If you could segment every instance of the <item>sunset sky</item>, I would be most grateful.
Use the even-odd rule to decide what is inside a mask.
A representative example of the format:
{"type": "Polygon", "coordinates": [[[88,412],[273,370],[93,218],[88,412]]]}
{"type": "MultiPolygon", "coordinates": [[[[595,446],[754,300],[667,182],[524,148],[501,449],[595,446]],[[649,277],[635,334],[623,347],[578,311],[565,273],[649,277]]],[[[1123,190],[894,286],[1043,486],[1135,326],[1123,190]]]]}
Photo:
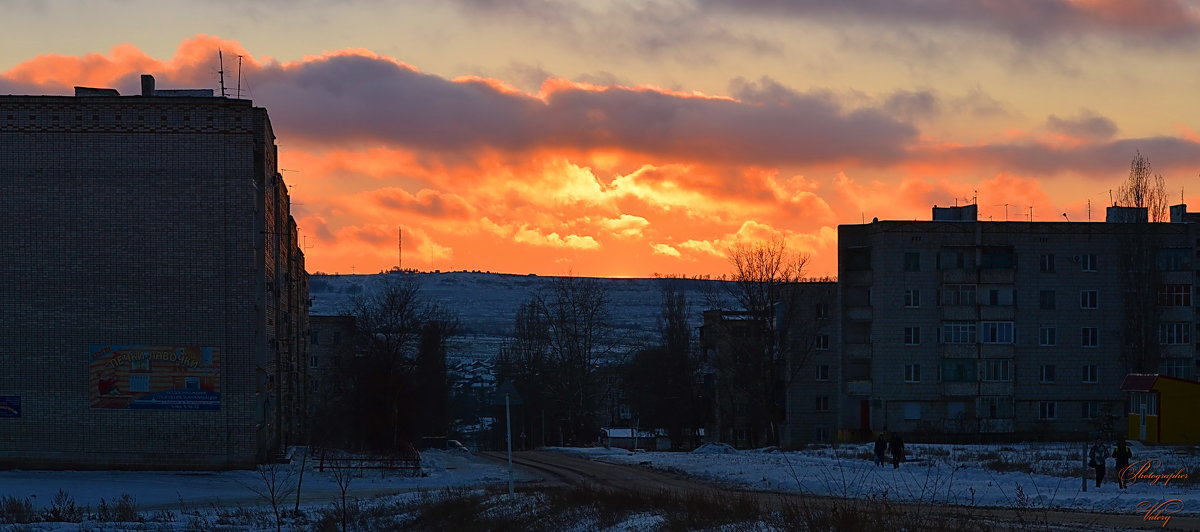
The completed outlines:
{"type": "Polygon", "coordinates": [[[74,85],[114,88],[137,95],[139,73],[155,74],[159,88],[216,88],[218,47],[225,52],[228,87],[236,84],[236,54],[244,55],[242,96],[269,110],[311,271],[370,273],[396,266],[396,228],[403,229],[405,268],[636,277],[664,274],[720,274],[730,271],[722,251],[738,240],[784,238],[791,248],[811,254],[810,275],[835,274],[837,225],[880,219],[929,219],[931,206],[978,201],[981,219],[1014,220],[1076,221],[1099,220],[1139,149],[1165,177],[1173,201],[1200,206],[1200,3],[1180,0],[680,0],[566,2],[553,0],[93,1],[5,1],[0,22],[0,94],[71,94],[74,85]]]}

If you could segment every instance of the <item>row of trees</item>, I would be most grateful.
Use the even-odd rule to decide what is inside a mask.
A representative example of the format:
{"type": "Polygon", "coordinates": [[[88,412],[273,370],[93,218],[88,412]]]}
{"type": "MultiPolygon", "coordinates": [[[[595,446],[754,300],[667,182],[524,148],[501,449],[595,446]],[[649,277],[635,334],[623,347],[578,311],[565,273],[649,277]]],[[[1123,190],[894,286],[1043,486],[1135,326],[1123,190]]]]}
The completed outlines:
{"type": "Polygon", "coordinates": [[[352,298],[350,313],[355,319],[356,334],[352,338],[353,356],[341,357],[325,378],[311,438],[314,444],[351,450],[385,453],[402,453],[423,436],[445,436],[448,431],[449,384],[446,372],[446,344],[460,329],[459,318],[422,298],[418,284],[413,277],[392,278],[382,290],[352,298]]]}

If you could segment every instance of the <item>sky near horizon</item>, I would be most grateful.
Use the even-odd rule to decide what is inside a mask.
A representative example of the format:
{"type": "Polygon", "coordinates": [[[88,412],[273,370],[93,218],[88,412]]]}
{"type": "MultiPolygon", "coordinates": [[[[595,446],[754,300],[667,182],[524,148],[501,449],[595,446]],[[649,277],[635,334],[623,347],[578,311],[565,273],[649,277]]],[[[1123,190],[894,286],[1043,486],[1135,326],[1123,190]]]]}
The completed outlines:
{"type": "Polygon", "coordinates": [[[723,251],[740,240],[784,239],[793,250],[809,253],[811,275],[836,275],[836,226],[878,219],[930,219],[930,208],[978,201],[981,219],[1063,221],[1099,220],[1138,151],[1164,176],[1173,204],[1183,200],[1200,211],[1200,62],[1200,2],[1183,0],[672,0],[567,2],[555,0],[125,1],[8,0],[0,18],[0,94],[71,94],[74,85],[112,87],[136,95],[140,73],[155,74],[159,88],[217,88],[217,49],[226,53],[226,86],[235,86],[236,55],[243,55],[242,96],[269,110],[311,271],[371,273],[397,266],[396,229],[403,228],[405,268],[596,276],[719,275],[730,270],[723,251]]]}

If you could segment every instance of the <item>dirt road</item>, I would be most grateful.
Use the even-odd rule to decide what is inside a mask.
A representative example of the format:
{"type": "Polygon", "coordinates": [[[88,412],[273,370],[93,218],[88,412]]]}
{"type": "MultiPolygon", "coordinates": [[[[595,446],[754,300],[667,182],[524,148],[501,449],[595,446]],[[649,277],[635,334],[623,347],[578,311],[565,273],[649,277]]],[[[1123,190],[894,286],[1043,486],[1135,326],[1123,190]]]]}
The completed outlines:
{"type": "MultiPolygon", "coordinates": [[[[680,474],[642,467],[602,462],[566,454],[544,451],[529,451],[513,453],[514,466],[541,479],[547,485],[589,485],[607,488],[655,493],[666,491],[679,495],[696,494],[739,496],[746,494],[757,498],[762,507],[770,509],[781,508],[786,504],[830,507],[863,504],[863,511],[873,511],[862,501],[786,493],[754,491],[718,485],[680,474]]],[[[991,507],[965,507],[942,505],[891,503],[908,511],[926,513],[951,520],[963,518],[986,521],[1001,529],[1024,530],[1200,530],[1200,518],[1171,516],[1170,522],[1146,520],[1142,514],[1111,514],[1068,511],[991,507]]],[[[497,461],[507,461],[504,452],[479,453],[497,461]]]]}

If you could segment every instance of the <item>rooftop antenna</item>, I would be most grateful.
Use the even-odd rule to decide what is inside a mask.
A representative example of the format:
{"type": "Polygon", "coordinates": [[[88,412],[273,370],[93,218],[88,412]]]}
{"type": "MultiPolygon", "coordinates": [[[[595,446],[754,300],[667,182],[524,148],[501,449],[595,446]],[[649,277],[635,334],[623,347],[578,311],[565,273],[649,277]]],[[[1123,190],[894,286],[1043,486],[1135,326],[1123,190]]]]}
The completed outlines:
{"type": "Polygon", "coordinates": [[[1070,222],[1068,215],[1065,211],[1062,215],[1067,222],[1070,222]]]}
{"type": "Polygon", "coordinates": [[[1033,215],[1034,207],[1032,206],[1030,206],[1029,211],[1029,221],[1032,222],[1033,220],[1033,215]]]}
{"type": "Polygon", "coordinates": [[[238,72],[236,96],[237,99],[241,99],[241,89],[242,69],[243,55],[239,54],[238,57],[238,72]]]}
{"type": "Polygon", "coordinates": [[[1088,221],[1091,222],[1092,220],[1092,208],[1090,198],[1087,201],[1087,213],[1088,221]]]}
{"type": "Polygon", "coordinates": [[[221,97],[227,97],[227,92],[225,86],[224,78],[223,61],[223,54],[221,49],[218,49],[219,64],[219,68],[218,72],[219,76],[220,84],[221,97]]]}
{"type": "Polygon", "coordinates": [[[397,271],[403,271],[402,266],[402,227],[398,225],[398,262],[397,271]]]}

